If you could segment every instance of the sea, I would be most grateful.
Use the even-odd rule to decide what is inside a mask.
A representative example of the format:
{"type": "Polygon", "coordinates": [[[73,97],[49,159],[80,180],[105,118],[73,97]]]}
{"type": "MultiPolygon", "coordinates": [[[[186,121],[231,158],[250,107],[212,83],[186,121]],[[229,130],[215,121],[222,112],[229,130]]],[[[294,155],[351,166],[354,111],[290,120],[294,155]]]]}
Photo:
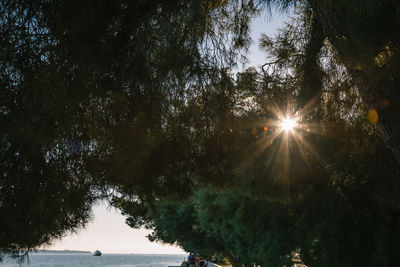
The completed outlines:
{"type": "Polygon", "coordinates": [[[23,263],[21,265],[15,262],[11,262],[6,260],[2,263],[0,263],[0,267],[18,267],[22,266],[27,267],[92,267],[155,267],[180,266],[182,261],[188,256],[184,254],[180,255],[160,254],[104,254],[101,256],[93,256],[90,254],[73,254],[69,253],[61,254],[55,254],[51,253],[47,254],[43,253],[33,253],[29,255],[28,262],[23,263]]]}

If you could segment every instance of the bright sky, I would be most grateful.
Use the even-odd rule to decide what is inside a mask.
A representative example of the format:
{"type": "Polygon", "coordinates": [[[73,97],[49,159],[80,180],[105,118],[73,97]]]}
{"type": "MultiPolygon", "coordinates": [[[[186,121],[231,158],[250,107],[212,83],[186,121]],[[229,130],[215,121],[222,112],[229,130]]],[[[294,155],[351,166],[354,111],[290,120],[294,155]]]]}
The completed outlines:
{"type": "Polygon", "coordinates": [[[93,210],[94,214],[94,218],[92,222],[88,224],[86,228],[81,230],[76,234],[70,235],[55,243],[51,246],[44,249],[65,250],[63,249],[76,250],[93,251],[97,249],[104,253],[124,253],[147,254],[181,254],[185,253],[181,248],[150,242],[145,236],[151,231],[143,229],[138,230],[130,228],[125,222],[125,218],[116,208],[108,208],[104,202],[95,206],[93,210]]]}
{"type": "MultiPolygon", "coordinates": [[[[125,224],[125,218],[121,215],[119,211],[113,208],[109,208],[104,204],[99,204],[93,208],[94,216],[93,221],[87,225],[86,229],[82,229],[76,234],[72,234],[68,236],[48,247],[45,249],[64,250],[78,250],[93,251],[97,249],[105,253],[124,253],[147,254],[182,254],[186,253],[181,248],[151,242],[145,237],[150,231],[143,229],[133,229],[125,224]]],[[[285,17],[275,13],[271,18],[266,16],[262,16],[254,20],[252,24],[252,35],[253,43],[250,48],[248,56],[249,62],[242,70],[250,66],[259,67],[266,62],[265,57],[258,48],[258,42],[262,33],[272,36],[277,28],[282,27],[285,17]]]]}
{"type": "Polygon", "coordinates": [[[274,12],[272,16],[265,14],[255,18],[251,26],[251,37],[253,41],[249,49],[247,56],[249,62],[242,71],[249,66],[260,67],[266,62],[266,54],[259,49],[259,40],[262,34],[265,34],[273,38],[278,28],[284,27],[284,21],[287,20],[287,14],[282,14],[274,12]]]}

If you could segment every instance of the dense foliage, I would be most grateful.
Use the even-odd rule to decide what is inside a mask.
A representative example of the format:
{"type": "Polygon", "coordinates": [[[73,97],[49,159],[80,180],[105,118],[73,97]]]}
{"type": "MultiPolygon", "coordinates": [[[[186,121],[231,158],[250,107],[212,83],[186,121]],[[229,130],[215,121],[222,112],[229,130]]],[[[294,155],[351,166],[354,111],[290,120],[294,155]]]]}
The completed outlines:
{"type": "Polygon", "coordinates": [[[0,4],[0,87],[0,253],[14,256],[52,241],[86,224],[91,215],[91,207],[97,200],[106,199],[126,215],[128,226],[152,229],[151,240],[174,244],[206,256],[227,257],[232,264],[281,266],[291,264],[295,251],[308,266],[396,266],[396,245],[400,240],[399,158],[398,95],[399,36],[396,32],[400,20],[399,7],[394,1],[272,1],[202,1],[188,0],[166,1],[7,1],[0,4]],[[249,23],[264,4],[290,10],[296,7],[292,20],[274,37],[262,36],[260,46],[265,50],[268,62],[259,69],[251,68],[234,76],[230,71],[249,44],[249,23]],[[284,131],[279,123],[287,117],[297,119],[297,125],[293,131],[284,131]]]}
{"type": "MultiPolygon", "coordinates": [[[[7,1],[0,4],[1,56],[1,104],[0,109],[1,137],[0,223],[1,227],[0,250],[10,252],[33,248],[62,236],[67,232],[81,226],[89,219],[91,205],[94,200],[108,196],[113,191],[146,199],[179,190],[183,184],[190,183],[189,173],[178,168],[191,168],[185,165],[191,158],[177,128],[184,129],[185,125],[180,120],[194,119],[186,115],[184,102],[190,100],[190,94],[208,94],[211,99],[214,93],[203,88],[209,69],[222,63],[219,58],[229,61],[227,43],[228,39],[218,37],[220,28],[230,29],[249,17],[252,7],[243,3],[241,7],[248,10],[244,15],[232,18],[229,11],[237,7],[235,3],[229,4],[188,1],[141,1],[137,2],[117,1],[7,1]],[[218,52],[204,50],[209,42],[218,47],[218,52]],[[219,17],[218,25],[209,23],[219,17]],[[179,144],[183,150],[176,149],[179,144]]],[[[243,33],[230,37],[239,48],[248,30],[244,26],[237,29],[243,33]]]]}
{"type": "MultiPolygon", "coordinates": [[[[399,239],[400,206],[398,178],[400,169],[395,157],[380,138],[374,121],[369,115],[371,111],[362,101],[357,88],[333,47],[327,42],[320,44],[312,62],[309,58],[315,24],[306,5],[299,13],[274,39],[264,36],[260,45],[267,50],[271,61],[263,66],[263,72],[257,73],[254,69],[250,69],[228,82],[234,89],[233,102],[229,111],[233,127],[232,135],[229,139],[230,154],[235,156],[235,164],[231,166],[229,183],[218,186],[200,183],[195,184],[195,191],[184,201],[162,200],[153,208],[142,214],[154,231],[150,239],[178,245],[189,251],[195,250],[205,255],[219,254],[227,256],[231,263],[251,266],[255,263],[264,266],[280,266],[290,264],[294,252],[299,252],[302,261],[309,266],[395,266],[397,261],[396,255],[399,239]],[[298,128],[290,133],[281,132],[275,121],[281,118],[286,116],[299,118],[298,128]]],[[[130,207],[129,201],[120,206],[132,218],[137,215],[125,207],[130,207]]],[[[216,180],[223,178],[218,174],[206,173],[216,180]]]]}

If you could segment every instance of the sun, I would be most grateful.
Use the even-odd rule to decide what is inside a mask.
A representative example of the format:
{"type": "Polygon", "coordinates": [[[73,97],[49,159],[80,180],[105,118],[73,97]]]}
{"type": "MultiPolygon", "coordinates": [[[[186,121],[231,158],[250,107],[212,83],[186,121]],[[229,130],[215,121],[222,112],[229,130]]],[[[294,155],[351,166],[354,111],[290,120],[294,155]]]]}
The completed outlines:
{"type": "Polygon", "coordinates": [[[296,121],[293,119],[288,118],[284,119],[284,120],[280,122],[280,125],[283,129],[284,130],[288,132],[289,131],[293,130],[296,126],[296,121]]]}

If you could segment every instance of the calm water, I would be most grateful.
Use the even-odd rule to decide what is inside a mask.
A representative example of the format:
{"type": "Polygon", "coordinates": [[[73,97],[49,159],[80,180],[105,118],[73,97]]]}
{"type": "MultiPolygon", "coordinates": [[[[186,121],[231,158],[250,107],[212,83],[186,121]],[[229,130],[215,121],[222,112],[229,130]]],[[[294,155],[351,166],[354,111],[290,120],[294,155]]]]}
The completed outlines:
{"type": "MultiPolygon", "coordinates": [[[[146,254],[148,255],[140,254],[104,254],[99,257],[92,256],[91,254],[47,254],[40,253],[36,254],[30,254],[29,259],[30,263],[23,264],[22,266],[41,267],[82,267],[80,266],[89,267],[105,266],[110,267],[154,267],[179,266],[187,255],[154,255],[146,254]]],[[[0,267],[20,267],[17,263],[6,262],[4,263],[0,263],[0,267]]]]}

